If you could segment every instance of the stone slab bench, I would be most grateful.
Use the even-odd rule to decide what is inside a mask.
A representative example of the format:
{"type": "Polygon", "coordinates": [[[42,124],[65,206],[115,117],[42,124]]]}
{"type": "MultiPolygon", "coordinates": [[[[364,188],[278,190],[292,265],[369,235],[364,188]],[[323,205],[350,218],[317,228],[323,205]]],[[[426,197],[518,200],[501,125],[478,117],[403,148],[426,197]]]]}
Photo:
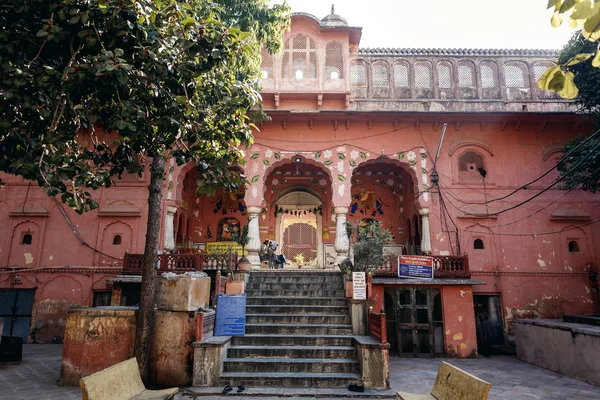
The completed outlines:
{"type": "Polygon", "coordinates": [[[416,394],[401,392],[397,393],[399,399],[404,400],[486,400],[492,385],[446,362],[441,362],[439,367],[434,386],[430,394],[416,394]]]}
{"type": "Polygon", "coordinates": [[[83,400],[171,400],[179,390],[179,388],[173,388],[161,390],[147,390],[142,381],[139,372],[138,364],[136,358],[131,358],[127,360],[95,373],[81,379],[80,384],[83,400]]]}

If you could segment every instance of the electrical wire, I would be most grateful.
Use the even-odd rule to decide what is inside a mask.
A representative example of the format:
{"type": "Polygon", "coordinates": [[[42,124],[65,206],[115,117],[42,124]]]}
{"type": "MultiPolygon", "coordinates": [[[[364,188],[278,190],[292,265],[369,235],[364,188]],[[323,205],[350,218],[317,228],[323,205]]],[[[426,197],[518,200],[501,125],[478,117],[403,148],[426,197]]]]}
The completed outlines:
{"type": "MultiPolygon", "coordinates": [[[[519,207],[529,202],[538,197],[542,194],[549,190],[571,174],[584,162],[593,154],[600,148],[600,141],[594,148],[594,149],[581,159],[561,177],[557,178],[552,184],[541,190],[537,193],[529,198],[512,206],[496,212],[484,214],[487,217],[499,215],[501,214],[519,207]]],[[[458,209],[467,215],[477,216],[481,216],[483,214],[477,213],[473,213],[462,210],[458,209]]],[[[483,205],[488,203],[472,203],[474,204],[483,205]]],[[[470,203],[464,203],[467,204],[472,204],[470,203]]]]}
{"type": "MultiPolygon", "coordinates": [[[[546,235],[557,234],[568,231],[584,227],[598,223],[600,220],[594,220],[592,221],[578,226],[574,226],[568,229],[564,229],[559,231],[552,231],[536,233],[527,233],[523,234],[515,233],[507,233],[485,232],[479,232],[471,231],[472,233],[485,234],[491,234],[497,236],[518,236],[522,237],[533,236],[541,236],[546,235]]],[[[520,220],[507,224],[487,227],[490,228],[495,228],[505,226],[516,223],[522,221],[520,220]]],[[[461,212],[465,212],[457,207],[447,198],[445,199],[457,210],[461,212]]],[[[467,228],[462,231],[466,231],[471,228],[467,228]]],[[[523,220],[529,218],[529,216],[522,219],[523,220]]],[[[442,196],[445,196],[441,191],[442,196]]]]}
{"type": "MultiPolygon", "coordinates": [[[[498,198],[495,198],[485,202],[464,202],[464,204],[475,205],[485,205],[495,201],[503,200],[511,196],[519,191],[519,190],[524,189],[546,176],[556,169],[563,161],[561,160],[555,165],[551,168],[535,179],[519,187],[508,194],[498,198]]],[[[574,148],[572,149],[563,156],[563,159],[569,156],[584,145],[593,138],[600,133],[600,129],[597,130],[591,135],[574,148]]],[[[597,145],[584,159],[585,159],[599,148],[597,145]]],[[[582,163],[580,162],[578,166],[582,163]]]]}
{"type": "MultiPolygon", "coordinates": [[[[345,139],[352,141],[362,140],[385,135],[409,128],[414,126],[411,124],[406,126],[374,134],[356,138],[351,138],[345,139]]],[[[267,138],[255,136],[255,139],[260,140],[266,140],[285,143],[296,143],[305,144],[307,141],[295,140],[290,140],[271,138],[267,138]]],[[[335,143],[336,147],[340,145],[336,143],[338,139],[334,139],[330,140],[316,141],[312,140],[309,142],[313,143],[335,143]]]]}
{"type": "Polygon", "coordinates": [[[73,230],[74,233],[78,239],[81,243],[81,244],[98,253],[106,257],[116,260],[122,261],[122,259],[112,256],[101,251],[93,247],[86,242],[81,236],[77,228],[70,219],[66,213],[60,202],[54,197],[51,198],[54,200],[66,221],[73,230]]]}

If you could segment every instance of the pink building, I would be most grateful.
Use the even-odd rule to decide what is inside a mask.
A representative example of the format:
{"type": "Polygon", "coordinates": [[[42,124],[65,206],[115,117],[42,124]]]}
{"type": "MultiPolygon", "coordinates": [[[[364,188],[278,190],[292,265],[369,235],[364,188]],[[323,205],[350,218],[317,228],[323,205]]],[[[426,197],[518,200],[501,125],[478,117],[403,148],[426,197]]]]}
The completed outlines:
{"type": "MultiPolygon", "coordinates": [[[[597,282],[590,272],[597,270],[600,242],[600,196],[554,188],[527,202],[556,179],[556,171],[501,200],[496,201],[555,166],[563,145],[576,135],[588,135],[593,124],[570,103],[537,88],[536,79],[556,60],[557,52],[534,50],[396,49],[360,49],[361,28],[351,27],[335,13],[320,20],[310,14],[295,13],[282,53],[272,56],[263,51],[262,71],[263,103],[272,120],[260,127],[241,167],[249,182],[244,192],[197,196],[195,166],[171,167],[164,185],[161,251],[187,255],[185,259],[204,263],[203,269],[214,270],[228,263],[217,256],[190,256],[190,252],[222,253],[231,243],[232,234],[248,223],[250,232],[249,259],[259,269],[258,248],[263,239],[277,240],[291,264],[312,268],[333,268],[349,254],[350,242],[343,227],[346,220],[364,224],[374,219],[392,232],[395,241],[386,251],[397,254],[434,254],[439,268],[433,281],[427,282],[398,279],[393,263],[374,272],[371,291],[376,311],[384,307],[388,316],[388,336],[393,352],[466,356],[476,354],[479,348],[514,344],[512,319],[523,317],[559,317],[565,314],[598,312],[597,282]],[[448,126],[436,166],[440,185],[430,190],[435,156],[444,123],[448,126]]],[[[67,307],[109,304],[113,279],[124,269],[134,271],[145,240],[148,177],[128,176],[96,194],[100,208],[81,216],[46,196],[36,185],[7,175],[0,196],[0,317],[5,317],[5,333],[22,334],[34,342],[62,341],[67,307]]],[[[131,277],[120,283],[122,304],[136,304],[136,279],[131,277]]],[[[163,268],[177,258],[164,255],[163,268]]]]}

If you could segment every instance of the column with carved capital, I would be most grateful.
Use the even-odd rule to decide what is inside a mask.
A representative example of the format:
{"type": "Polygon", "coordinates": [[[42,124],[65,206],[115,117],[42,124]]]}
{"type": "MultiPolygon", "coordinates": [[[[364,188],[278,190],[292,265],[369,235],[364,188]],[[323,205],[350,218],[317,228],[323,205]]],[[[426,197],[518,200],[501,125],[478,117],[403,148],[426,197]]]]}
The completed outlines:
{"type": "Polygon", "coordinates": [[[247,257],[251,264],[251,269],[260,269],[261,265],[259,255],[260,245],[259,216],[262,210],[261,207],[252,206],[248,206],[247,211],[249,220],[248,225],[248,233],[249,241],[246,247],[248,251],[248,255],[247,257]]]}
{"type": "Polygon", "coordinates": [[[348,207],[334,207],[334,211],[336,216],[336,236],[335,240],[334,249],[337,254],[335,264],[337,266],[348,257],[349,245],[349,239],[346,230],[346,220],[348,211],[348,207]]]}
{"type": "Polygon", "coordinates": [[[421,251],[423,254],[430,255],[432,250],[431,245],[430,223],[429,220],[429,208],[420,208],[419,213],[422,219],[422,228],[421,247],[421,251]]]}
{"type": "Polygon", "coordinates": [[[166,216],[164,234],[164,251],[169,252],[173,251],[175,248],[174,223],[174,216],[177,211],[177,207],[171,206],[166,206],[166,216]]]}

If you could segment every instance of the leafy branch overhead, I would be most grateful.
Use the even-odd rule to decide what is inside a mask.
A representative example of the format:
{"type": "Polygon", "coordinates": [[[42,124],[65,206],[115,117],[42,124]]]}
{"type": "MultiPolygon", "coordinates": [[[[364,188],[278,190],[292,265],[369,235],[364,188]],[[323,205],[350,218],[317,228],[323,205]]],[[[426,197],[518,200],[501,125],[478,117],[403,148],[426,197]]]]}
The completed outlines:
{"type": "Polygon", "coordinates": [[[548,9],[554,10],[551,20],[552,26],[557,27],[566,22],[572,29],[581,29],[581,35],[590,43],[595,45],[591,52],[587,52],[583,45],[575,55],[557,65],[549,68],[545,71],[538,81],[538,86],[543,90],[549,90],[558,93],[562,98],[572,99],[578,96],[579,90],[575,82],[575,75],[569,68],[592,58],[591,65],[596,68],[600,68],[600,52],[597,45],[600,39],[600,0],[548,0],[548,9]]]}
{"type": "MultiPolygon", "coordinates": [[[[286,5],[268,8],[268,0],[221,0],[213,2],[202,0],[6,0],[0,8],[0,20],[4,28],[0,34],[0,59],[2,118],[0,122],[0,170],[35,181],[52,196],[58,195],[79,213],[97,207],[90,192],[103,186],[112,186],[112,178],[127,173],[141,174],[152,156],[173,156],[179,165],[193,160],[198,163],[199,178],[208,186],[219,186],[226,171],[243,160],[241,149],[251,142],[252,120],[261,104],[258,85],[261,46],[277,52],[281,44],[281,31],[289,25],[289,9],[286,5]]],[[[224,181],[235,186],[243,185],[243,176],[233,180],[228,177],[224,181]]]]}

